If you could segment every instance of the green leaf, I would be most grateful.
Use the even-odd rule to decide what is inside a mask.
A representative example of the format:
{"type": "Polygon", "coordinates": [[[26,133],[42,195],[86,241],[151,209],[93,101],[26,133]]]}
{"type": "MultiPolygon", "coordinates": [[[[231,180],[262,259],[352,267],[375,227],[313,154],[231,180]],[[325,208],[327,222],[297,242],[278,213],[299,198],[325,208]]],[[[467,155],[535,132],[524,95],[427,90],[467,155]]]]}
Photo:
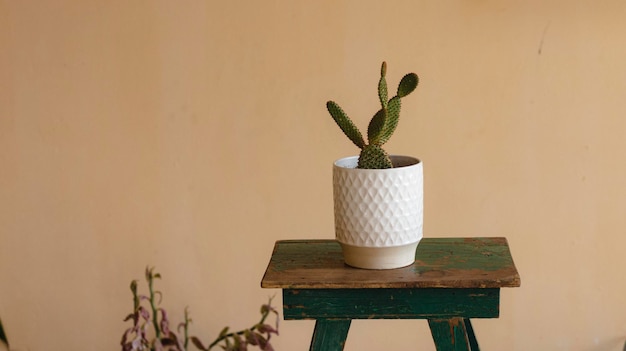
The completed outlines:
{"type": "Polygon", "coordinates": [[[229,338],[225,338],[224,341],[225,345],[225,349],[228,350],[232,349],[231,348],[231,343],[229,338]]]}
{"type": "Polygon", "coordinates": [[[190,338],[193,344],[199,349],[205,351],[210,350],[202,344],[202,343],[197,337],[193,336],[190,338]]]}
{"type": "Polygon", "coordinates": [[[137,280],[133,280],[131,283],[130,287],[133,294],[134,295],[138,294],[137,293],[137,287],[138,281],[137,280]]]}
{"type": "Polygon", "coordinates": [[[8,339],[4,330],[1,320],[0,321],[0,342],[4,344],[8,347],[9,347],[9,344],[8,339]]]}
{"type": "Polygon", "coordinates": [[[365,143],[361,133],[351,120],[339,106],[338,104],[333,101],[327,101],[327,108],[330,114],[341,129],[348,138],[358,147],[362,149],[365,145],[365,143]]]}
{"type": "Polygon", "coordinates": [[[418,84],[419,80],[418,76],[414,73],[409,73],[403,77],[398,87],[397,95],[401,98],[408,95],[409,94],[414,91],[418,84]]]}
{"type": "Polygon", "coordinates": [[[240,350],[241,349],[242,341],[240,336],[239,335],[235,335],[233,338],[234,345],[234,349],[236,350],[240,350]]]}
{"type": "Polygon", "coordinates": [[[227,335],[229,330],[229,329],[228,325],[227,327],[224,327],[220,333],[219,336],[221,338],[227,335]]]}

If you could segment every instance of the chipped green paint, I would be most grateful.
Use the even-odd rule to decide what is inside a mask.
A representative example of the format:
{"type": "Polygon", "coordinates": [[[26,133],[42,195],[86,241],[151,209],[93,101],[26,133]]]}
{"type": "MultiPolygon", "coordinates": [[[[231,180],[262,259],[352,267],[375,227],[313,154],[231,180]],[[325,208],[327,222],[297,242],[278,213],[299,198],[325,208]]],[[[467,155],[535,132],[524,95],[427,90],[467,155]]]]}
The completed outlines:
{"type": "Polygon", "coordinates": [[[429,320],[429,326],[433,337],[436,342],[437,351],[467,351],[474,350],[478,351],[478,346],[472,333],[465,328],[469,325],[469,320],[464,320],[461,318],[453,318],[451,319],[439,319],[429,320]],[[471,334],[471,338],[474,339],[473,343],[470,342],[470,332],[471,334]]]}
{"type": "Polygon", "coordinates": [[[356,319],[418,319],[459,317],[472,318],[497,318],[499,314],[499,289],[447,289],[429,288],[423,289],[417,288],[413,289],[291,289],[283,290],[283,315],[286,320],[293,319],[347,318],[356,319]]]}
{"type": "Polygon", "coordinates": [[[311,344],[310,350],[329,351],[340,351],[344,348],[351,322],[351,319],[318,319],[316,322],[311,344]]]}

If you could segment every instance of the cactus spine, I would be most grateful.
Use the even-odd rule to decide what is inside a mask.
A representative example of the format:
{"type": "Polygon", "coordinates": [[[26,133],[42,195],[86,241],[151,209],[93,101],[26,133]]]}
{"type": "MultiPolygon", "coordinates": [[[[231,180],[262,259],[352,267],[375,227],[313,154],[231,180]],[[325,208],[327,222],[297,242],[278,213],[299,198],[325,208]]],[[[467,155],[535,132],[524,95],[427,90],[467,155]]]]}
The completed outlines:
{"type": "Polygon", "coordinates": [[[343,132],[355,145],[361,149],[358,164],[358,168],[367,169],[381,169],[393,167],[390,157],[382,147],[383,144],[387,142],[397,127],[401,106],[401,99],[414,91],[417,86],[419,81],[418,76],[414,73],[409,73],[404,76],[399,83],[396,95],[388,100],[388,94],[386,78],[386,64],[384,61],[381,66],[380,79],[378,85],[378,96],[381,104],[381,108],[372,118],[369,124],[367,132],[368,143],[366,143],[361,133],[352,121],[336,102],[332,101],[328,101],[326,105],[329,112],[332,117],[343,132]]]}

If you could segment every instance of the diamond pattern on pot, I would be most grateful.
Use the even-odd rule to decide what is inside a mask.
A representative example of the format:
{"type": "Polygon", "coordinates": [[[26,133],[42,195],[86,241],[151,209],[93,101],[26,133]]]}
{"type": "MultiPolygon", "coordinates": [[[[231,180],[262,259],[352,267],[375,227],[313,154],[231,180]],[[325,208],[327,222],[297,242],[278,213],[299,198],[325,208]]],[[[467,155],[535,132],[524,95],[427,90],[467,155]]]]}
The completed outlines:
{"type": "Polygon", "coordinates": [[[335,167],[333,171],[333,180],[336,236],[338,241],[349,245],[370,247],[395,246],[417,242],[421,239],[423,228],[423,182],[422,163],[415,165],[385,170],[366,170],[335,167]]]}

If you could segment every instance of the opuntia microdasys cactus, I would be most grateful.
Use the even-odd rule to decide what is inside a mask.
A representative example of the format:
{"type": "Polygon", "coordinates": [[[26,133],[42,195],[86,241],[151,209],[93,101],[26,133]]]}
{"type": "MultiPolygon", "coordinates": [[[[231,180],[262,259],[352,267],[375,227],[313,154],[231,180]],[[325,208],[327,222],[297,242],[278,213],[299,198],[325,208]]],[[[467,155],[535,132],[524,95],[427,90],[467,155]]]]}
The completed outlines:
{"type": "Polygon", "coordinates": [[[361,149],[358,164],[358,168],[367,169],[380,169],[393,167],[390,157],[382,147],[383,144],[387,142],[397,127],[401,106],[401,98],[406,96],[415,90],[418,84],[419,80],[418,76],[414,73],[409,73],[404,76],[399,83],[396,95],[388,100],[388,95],[386,79],[386,63],[383,62],[381,68],[381,76],[378,85],[378,94],[381,105],[381,109],[372,117],[367,130],[368,143],[366,143],[361,133],[352,121],[336,102],[332,101],[327,101],[327,108],[330,114],[344,133],[355,145],[361,149]]]}

